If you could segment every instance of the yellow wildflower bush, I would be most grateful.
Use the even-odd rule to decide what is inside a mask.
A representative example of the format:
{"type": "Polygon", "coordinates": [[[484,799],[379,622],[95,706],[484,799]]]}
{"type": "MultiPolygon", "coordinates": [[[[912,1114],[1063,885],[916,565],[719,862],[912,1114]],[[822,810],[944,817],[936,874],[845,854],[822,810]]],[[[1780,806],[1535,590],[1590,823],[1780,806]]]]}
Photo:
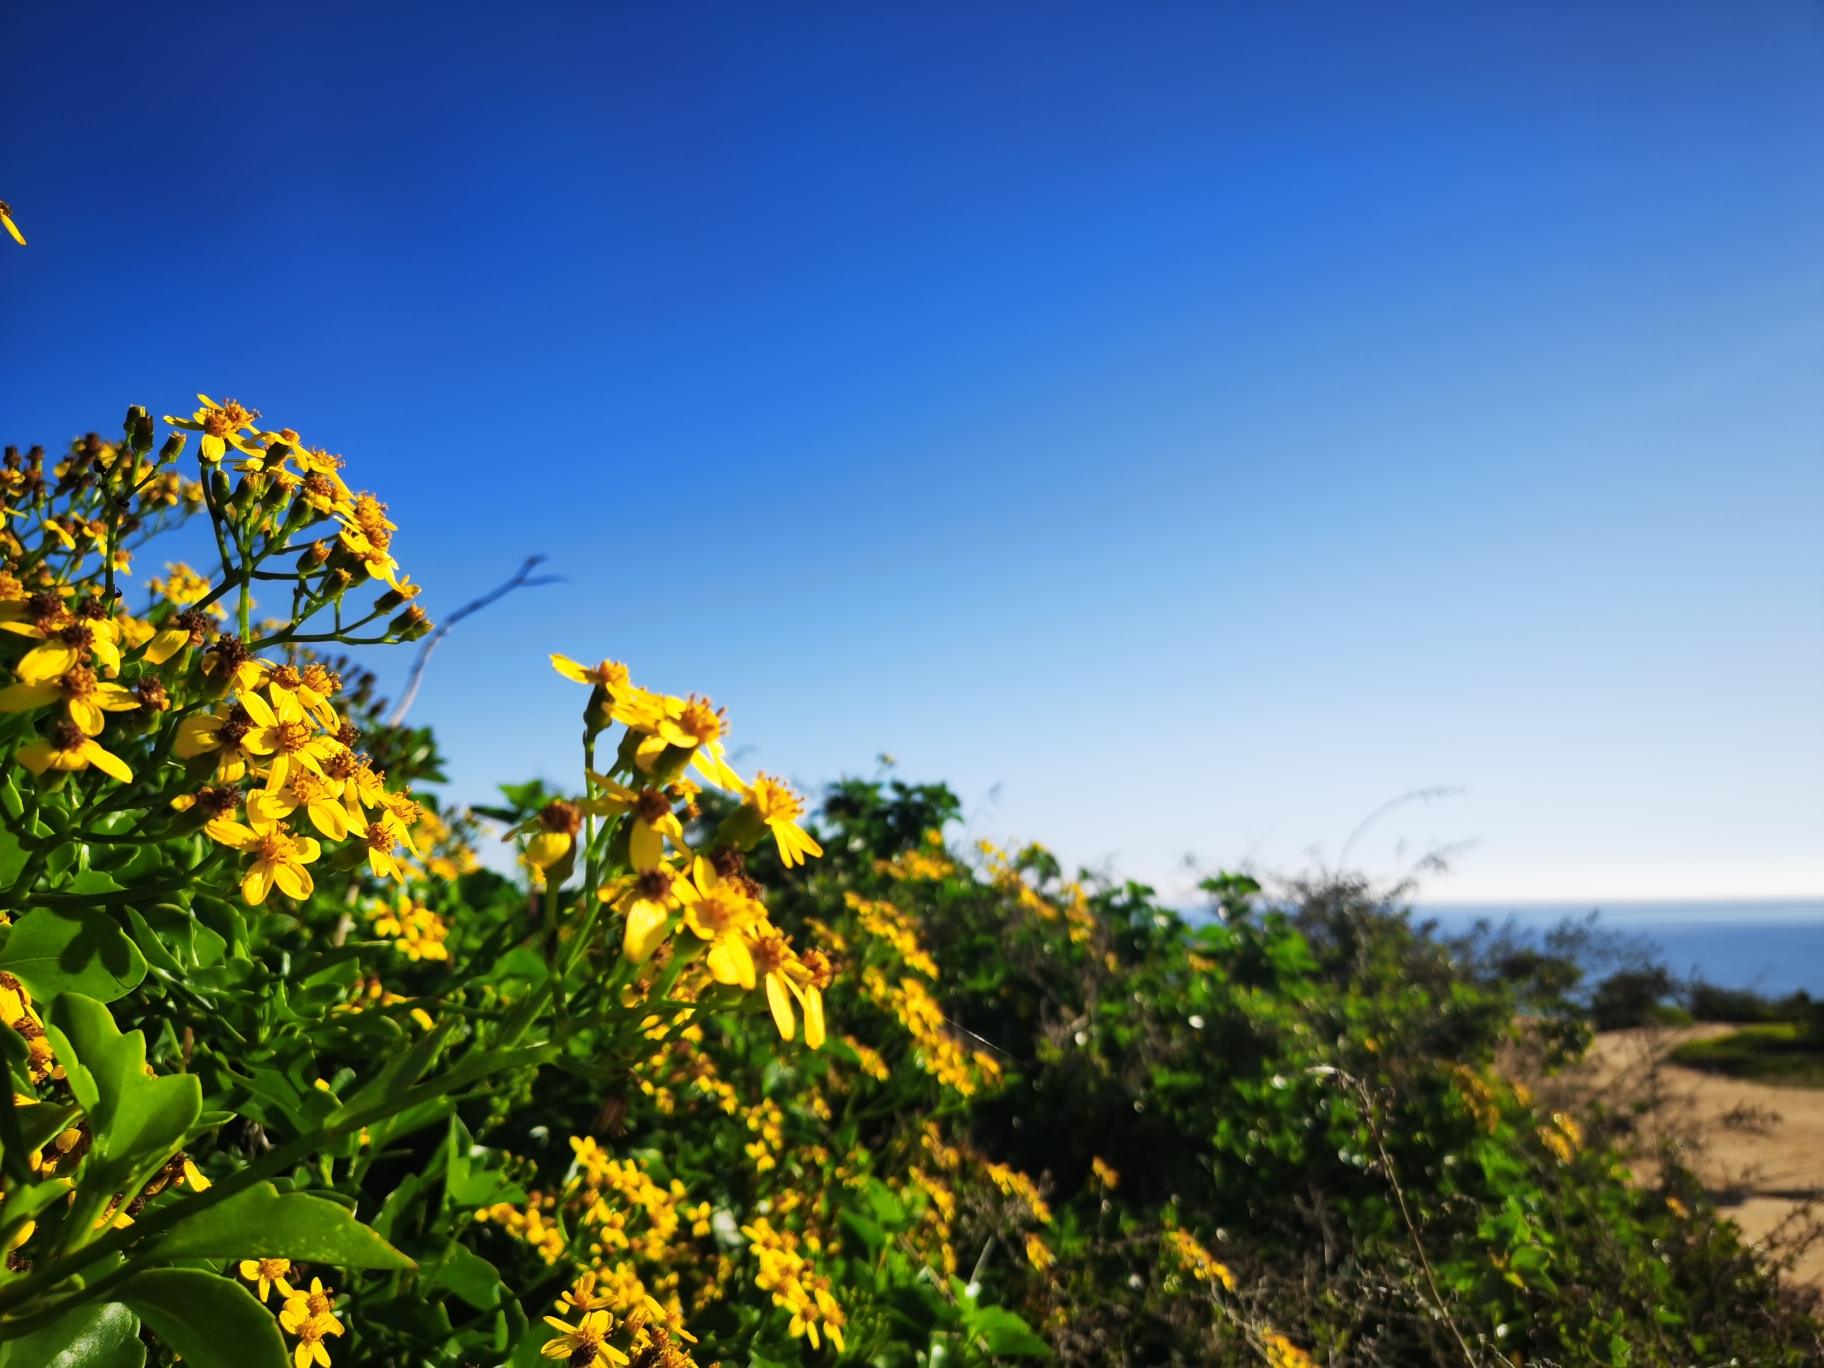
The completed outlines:
{"type": "MultiPolygon", "coordinates": [[[[118,440],[87,434],[61,455],[6,447],[0,472],[0,1033],[12,1083],[0,1113],[0,1359],[44,1362],[106,1322],[129,1337],[145,1326],[157,1361],[250,1366],[419,1363],[428,1352],[496,1363],[570,1343],[607,1361],[689,1362],[682,1293],[715,1286],[720,1264],[706,1206],[639,1157],[612,1154],[581,1134],[561,1182],[537,1183],[538,1161],[487,1141],[554,1069],[650,1085],[692,1064],[684,1050],[718,1014],[764,1014],[777,1050],[823,1048],[832,962],[778,927],[743,862],[763,842],[794,868],[822,854],[788,785],[728,764],[725,714],[702,698],[646,691],[619,664],[552,663],[588,688],[575,793],[549,796],[508,831],[532,883],[527,897],[477,861],[475,818],[447,812],[417,784],[441,777],[430,735],[388,725],[365,671],[326,652],[413,642],[431,631],[386,502],[349,483],[349,463],[239,402],[200,396],[197,408],[163,420],[134,407],[118,440]],[[544,1293],[478,1251],[503,1241],[572,1278],[579,1321],[558,1329],[536,1315],[544,1293]],[[130,593],[136,554],[193,515],[206,523],[216,563],[177,560],[130,593]],[[685,835],[706,787],[728,800],[717,827],[685,835]]],[[[779,1288],[834,1339],[841,1320],[802,1277],[779,1288]]],[[[776,1164],[784,1146],[775,1103],[764,1103],[755,1141],[776,1164]]],[[[693,1094],[732,1108],[733,1092],[697,1066],[693,1094]]]]}

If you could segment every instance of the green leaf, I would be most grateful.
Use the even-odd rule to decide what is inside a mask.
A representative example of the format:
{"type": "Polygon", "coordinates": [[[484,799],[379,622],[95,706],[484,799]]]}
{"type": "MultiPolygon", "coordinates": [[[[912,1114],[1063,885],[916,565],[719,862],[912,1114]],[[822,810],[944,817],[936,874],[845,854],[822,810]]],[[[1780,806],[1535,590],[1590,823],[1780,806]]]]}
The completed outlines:
{"type": "Polygon", "coordinates": [[[99,1160],[108,1180],[120,1183],[141,1163],[161,1161],[179,1145],[201,1112],[201,1086],[195,1075],[148,1077],[145,1066],[145,1038],[139,1030],[121,1034],[104,1004],[80,995],[64,992],[53,1001],[48,1031],[70,1077],[72,1089],[87,1108],[94,1138],[91,1161],[99,1160]]]}
{"type": "Polygon", "coordinates": [[[154,1246],[157,1257],[281,1258],[334,1265],[345,1268],[410,1269],[416,1265],[338,1203],[300,1193],[280,1194],[271,1182],[262,1182],[179,1222],[154,1246]]]}
{"type": "Polygon", "coordinates": [[[126,1280],[116,1291],[117,1298],[137,1313],[155,1333],[192,1368],[291,1368],[276,1319],[244,1287],[233,1280],[198,1270],[173,1268],[151,1270],[126,1280]]]}
{"type": "Polygon", "coordinates": [[[989,1306],[976,1309],[964,1317],[966,1331],[972,1339],[980,1339],[989,1355],[996,1357],[1051,1357],[1052,1351],[1016,1313],[1001,1307],[989,1306]]]}
{"type": "Polygon", "coordinates": [[[147,968],[144,957],[111,916],[95,910],[38,908],[27,913],[14,927],[0,955],[0,969],[15,974],[39,1001],[48,1001],[64,992],[80,993],[104,1003],[125,996],[144,978],[147,968]]]}
{"type": "Polygon", "coordinates": [[[457,1241],[450,1240],[435,1263],[427,1263],[424,1268],[425,1281],[430,1285],[448,1288],[478,1311],[492,1310],[499,1302],[505,1291],[498,1273],[493,1265],[457,1241]]]}
{"type": "Polygon", "coordinates": [[[111,875],[103,871],[90,869],[77,874],[62,891],[69,894],[101,894],[122,891],[122,886],[111,875]]]}
{"type": "Polygon", "coordinates": [[[23,870],[29,857],[11,830],[0,826],[0,886],[10,886],[23,870]]]}
{"type": "Polygon", "coordinates": [[[183,967],[164,945],[141,913],[129,906],[127,913],[134,941],[150,964],[168,973],[181,975],[183,967]]]}
{"type": "Polygon", "coordinates": [[[139,1318],[126,1306],[118,1302],[89,1303],[76,1308],[51,1325],[0,1346],[0,1368],[144,1368],[146,1347],[138,1338],[139,1318]]]}

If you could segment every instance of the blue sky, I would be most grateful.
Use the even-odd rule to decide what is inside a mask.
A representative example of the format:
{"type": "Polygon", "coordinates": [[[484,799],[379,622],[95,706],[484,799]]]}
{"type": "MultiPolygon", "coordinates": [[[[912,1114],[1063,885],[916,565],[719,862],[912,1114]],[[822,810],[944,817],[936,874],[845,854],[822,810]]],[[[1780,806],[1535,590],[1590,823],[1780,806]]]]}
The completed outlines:
{"type": "Polygon", "coordinates": [[[0,253],[0,437],[56,445],[138,403],[177,412],[196,390],[239,398],[337,451],[395,510],[399,552],[435,618],[542,551],[567,583],[521,594],[450,635],[415,710],[442,733],[464,799],[508,778],[569,775],[580,691],[548,673],[546,651],[627,659],[641,683],[728,703],[742,760],[815,786],[893,753],[902,777],[951,781],[977,835],[1044,840],[1068,859],[1180,890],[1197,864],[1287,873],[1334,860],[1361,819],[1404,792],[1451,788],[1377,820],[1346,854],[1382,876],[1449,846],[1454,870],[1426,885],[1442,901],[1824,895],[1824,10],[1814,4],[878,4],[871,5],[9,5],[0,16],[0,184],[32,246],[0,253]]]}

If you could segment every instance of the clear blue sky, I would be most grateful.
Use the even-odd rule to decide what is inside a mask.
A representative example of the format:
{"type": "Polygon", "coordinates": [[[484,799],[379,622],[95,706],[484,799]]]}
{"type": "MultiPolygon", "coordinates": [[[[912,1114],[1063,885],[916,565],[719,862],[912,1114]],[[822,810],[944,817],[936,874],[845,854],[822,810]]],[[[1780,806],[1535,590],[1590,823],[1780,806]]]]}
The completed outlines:
{"type": "Polygon", "coordinates": [[[1338,856],[1351,828],[1386,799],[1434,785],[1463,792],[1387,815],[1348,854],[1383,875],[1436,845],[1467,841],[1437,899],[1824,894],[1824,8],[1817,4],[1374,4],[357,5],[21,4],[0,10],[0,184],[32,246],[0,252],[0,437],[49,445],[117,422],[128,401],[177,412],[195,390],[239,398],[350,458],[352,475],[388,498],[434,617],[543,551],[569,583],[520,595],[451,634],[417,708],[442,734],[465,799],[506,778],[568,775],[580,691],[548,673],[546,651],[626,658],[642,683],[727,702],[743,760],[815,786],[893,752],[906,778],[950,780],[982,835],[1041,838],[1068,858],[1182,888],[1185,860],[1286,872],[1338,856]]]}

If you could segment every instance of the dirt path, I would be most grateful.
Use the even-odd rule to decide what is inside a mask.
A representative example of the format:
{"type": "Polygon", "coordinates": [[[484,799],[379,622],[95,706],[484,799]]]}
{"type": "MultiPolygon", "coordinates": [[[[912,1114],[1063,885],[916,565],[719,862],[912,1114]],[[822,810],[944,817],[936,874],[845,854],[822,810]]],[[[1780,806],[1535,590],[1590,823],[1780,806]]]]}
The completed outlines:
{"type": "MultiPolygon", "coordinates": [[[[1719,1206],[1753,1242],[1764,1241],[1811,1196],[1824,1195],[1824,1089],[1775,1087],[1691,1070],[1666,1062],[1670,1050],[1683,1041],[1728,1033],[1732,1026],[1699,1026],[1685,1029],[1617,1032],[1600,1035],[1589,1059],[1596,1088],[1618,1103],[1655,1087],[1663,1103],[1661,1126],[1673,1134],[1697,1136],[1690,1160],[1719,1206]]],[[[1812,1247],[1793,1269],[1794,1281],[1824,1285],[1824,1243],[1812,1247]]]]}

